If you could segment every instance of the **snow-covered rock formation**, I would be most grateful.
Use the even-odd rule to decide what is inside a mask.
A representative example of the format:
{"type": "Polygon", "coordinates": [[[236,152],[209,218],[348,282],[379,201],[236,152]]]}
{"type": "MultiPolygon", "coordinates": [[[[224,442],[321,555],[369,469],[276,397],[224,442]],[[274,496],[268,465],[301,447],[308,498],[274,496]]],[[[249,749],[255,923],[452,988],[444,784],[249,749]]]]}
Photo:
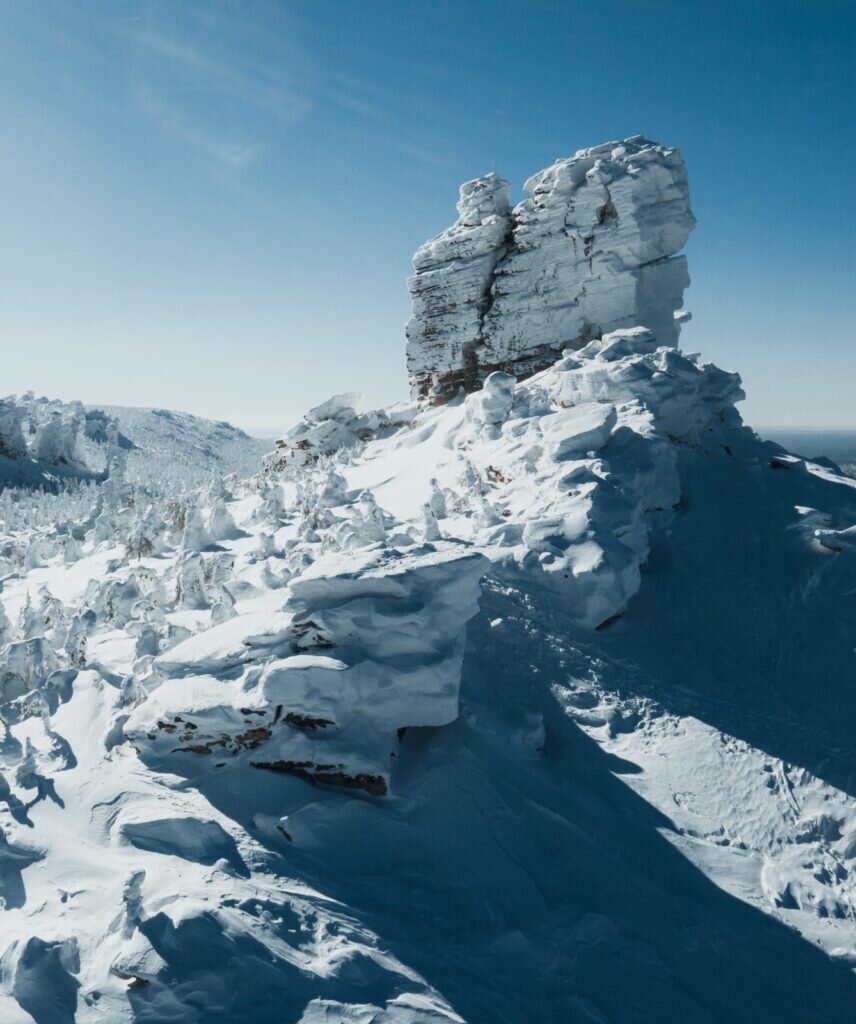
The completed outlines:
{"type": "Polygon", "coordinates": [[[404,555],[373,545],[344,555],[330,553],[318,559],[291,586],[283,611],[262,622],[253,614],[238,615],[198,636],[189,638],[155,659],[155,666],[168,680],[134,711],[124,728],[138,749],[164,754],[181,751],[219,758],[249,752],[235,761],[313,781],[385,795],[400,732],[412,726],[441,726],[456,720],[465,623],[477,612],[478,585],[486,561],[476,553],[450,544],[426,546],[404,555]]]}
{"type": "MultiPolygon", "coordinates": [[[[740,379],[678,349],[674,313],[686,271],[676,252],[691,224],[678,154],[633,140],[580,153],[539,176],[512,217],[505,185],[493,177],[464,187],[458,224],[419,255],[408,356],[419,399],[376,412],[348,393],[312,409],[247,479],[211,471],[247,445],[227,427],[151,410],[123,427],[136,448],[121,446],[116,422],[85,418],[77,436],[110,449],[110,477],[52,494],[0,491],[0,1022],[14,1024],[436,1024],[609,1022],[849,1022],[856,1002],[856,702],[853,698],[856,480],[759,440],[739,419],[740,379]],[[156,487],[137,472],[147,450],[164,470],[156,487]],[[594,233],[590,254],[570,256],[582,232],[594,233]],[[183,437],[192,451],[169,460],[169,445],[183,437]]],[[[37,440],[18,410],[0,402],[0,435],[9,459],[37,440]]],[[[50,407],[37,406],[45,452],[61,447],[50,407]]]]}
{"type": "Polygon", "coordinates": [[[650,328],[662,346],[677,345],[683,293],[689,282],[685,257],[677,256],[696,223],[690,210],[687,174],[679,152],[638,137],[582,150],[531,177],[523,186],[528,197],[509,212],[509,185],[493,174],[462,185],[457,223],[420,248],[414,258],[415,276],[409,280],[414,312],[407,326],[407,363],[414,395],[447,398],[460,386],[472,391],[492,370],[504,370],[520,378],[551,363],[564,348],[578,348],[614,329],[639,326],[650,328]]]}

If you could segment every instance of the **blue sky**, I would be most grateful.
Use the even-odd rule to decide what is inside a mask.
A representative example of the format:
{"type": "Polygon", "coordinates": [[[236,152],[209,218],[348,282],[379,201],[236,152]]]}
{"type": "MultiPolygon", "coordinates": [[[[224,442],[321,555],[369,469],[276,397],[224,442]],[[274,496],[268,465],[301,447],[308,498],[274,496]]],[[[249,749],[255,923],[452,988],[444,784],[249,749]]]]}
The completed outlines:
{"type": "Polygon", "coordinates": [[[402,327],[410,311],[405,282],[414,248],[454,220],[458,183],[493,169],[513,182],[515,200],[527,175],[578,148],[637,133],[680,147],[687,162],[698,227],[687,249],[693,283],[685,303],[695,316],[683,334],[683,346],[742,373],[748,395],[743,414],[752,424],[856,428],[856,187],[856,4],[848,0],[600,0],[596,3],[331,0],[298,3],[0,0],[0,193],[4,197],[0,253],[3,393],[27,390],[90,402],[174,407],[272,433],[333,392],[359,389],[379,404],[406,396],[402,327]]]}

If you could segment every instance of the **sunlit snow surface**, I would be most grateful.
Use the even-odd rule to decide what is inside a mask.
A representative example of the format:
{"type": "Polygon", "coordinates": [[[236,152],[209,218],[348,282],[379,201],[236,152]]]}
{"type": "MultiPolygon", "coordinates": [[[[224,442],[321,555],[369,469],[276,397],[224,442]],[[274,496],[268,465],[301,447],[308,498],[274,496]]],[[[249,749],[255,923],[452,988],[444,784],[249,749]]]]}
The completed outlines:
{"type": "Polygon", "coordinates": [[[385,1022],[851,1021],[856,1001],[856,858],[854,646],[856,482],[758,441],[733,412],[740,382],[637,331],[618,332],[519,384],[499,373],[478,393],[441,408],[408,407],[367,414],[351,396],[314,410],[251,481],[223,480],[179,500],[114,476],[91,511],[75,499],[55,522],[10,520],[2,539],[2,833],[0,844],[0,1022],[92,1022],[385,1022]]]}

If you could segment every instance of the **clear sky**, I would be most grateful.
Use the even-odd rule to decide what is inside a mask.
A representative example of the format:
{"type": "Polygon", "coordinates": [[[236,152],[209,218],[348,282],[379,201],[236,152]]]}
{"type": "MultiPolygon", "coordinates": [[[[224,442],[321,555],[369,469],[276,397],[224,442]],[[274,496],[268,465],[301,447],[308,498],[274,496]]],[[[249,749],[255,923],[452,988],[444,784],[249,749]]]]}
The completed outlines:
{"type": "Polygon", "coordinates": [[[84,402],[170,406],[272,433],[333,392],[358,389],[380,404],[406,397],[402,328],[410,310],[405,282],[414,248],[454,220],[458,183],[493,169],[511,181],[518,200],[526,176],[579,148],[637,133],[680,147],[687,162],[698,227],[687,249],[693,283],[685,303],[695,316],[682,335],[684,346],[742,374],[749,397],[743,413],[751,424],[856,428],[856,6],[855,0],[518,0],[283,0],[269,3],[232,0],[0,0],[0,209],[1,393],[27,390],[84,402]]]}

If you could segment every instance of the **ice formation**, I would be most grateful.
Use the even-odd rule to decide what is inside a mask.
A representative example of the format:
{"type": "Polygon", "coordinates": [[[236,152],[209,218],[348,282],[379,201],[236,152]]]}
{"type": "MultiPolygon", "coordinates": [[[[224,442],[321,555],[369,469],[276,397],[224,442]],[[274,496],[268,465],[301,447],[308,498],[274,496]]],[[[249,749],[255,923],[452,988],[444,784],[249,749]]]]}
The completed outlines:
{"type": "Polygon", "coordinates": [[[447,398],[460,386],[474,390],[491,371],[502,370],[521,377],[549,365],[564,348],[578,348],[614,329],[639,326],[650,328],[662,346],[677,345],[684,289],[689,285],[686,258],[677,255],[696,223],[690,209],[686,170],[679,153],[638,136],[580,151],[531,177],[523,186],[528,198],[509,211],[509,185],[493,173],[462,185],[456,224],[419,248],[414,259],[415,276],[409,280],[414,312],[407,326],[407,363],[414,395],[447,398]]]}
{"type": "Polygon", "coordinates": [[[592,1021],[850,1021],[856,990],[856,825],[852,765],[856,480],[761,441],[739,419],[740,378],[678,349],[675,317],[687,271],[677,252],[692,224],[679,155],[639,139],[584,151],[531,179],[530,198],[510,213],[507,187],[493,175],[463,187],[458,224],[418,253],[408,357],[418,400],[376,411],[350,393],[313,408],[249,474],[242,470],[254,449],[226,426],[155,410],[130,419],[126,446],[115,421],[31,399],[0,403],[0,437],[7,462],[99,450],[110,473],[48,492],[0,491],[0,1020],[12,1024],[228,1024],[436,1024],[592,1021]],[[572,246],[592,233],[591,252],[576,261],[572,246]]]}

